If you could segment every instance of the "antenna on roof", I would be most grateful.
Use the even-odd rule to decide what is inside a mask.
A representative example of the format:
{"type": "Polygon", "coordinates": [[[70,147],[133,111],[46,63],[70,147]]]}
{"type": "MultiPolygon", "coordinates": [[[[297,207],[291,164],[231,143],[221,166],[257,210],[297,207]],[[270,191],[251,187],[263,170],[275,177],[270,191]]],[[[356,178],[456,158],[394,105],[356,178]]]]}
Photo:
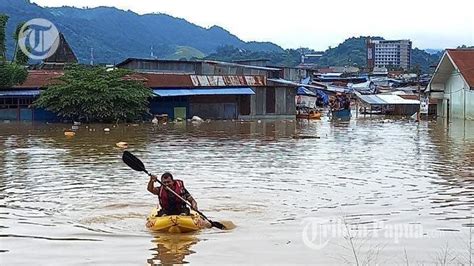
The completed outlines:
{"type": "Polygon", "coordinates": [[[93,48],[90,48],[90,54],[91,58],[90,63],[91,66],[94,65],[94,57],[93,48]]]}
{"type": "Polygon", "coordinates": [[[157,57],[154,55],[154,51],[153,47],[154,49],[153,44],[150,48],[150,57],[155,59],[157,57]]]}

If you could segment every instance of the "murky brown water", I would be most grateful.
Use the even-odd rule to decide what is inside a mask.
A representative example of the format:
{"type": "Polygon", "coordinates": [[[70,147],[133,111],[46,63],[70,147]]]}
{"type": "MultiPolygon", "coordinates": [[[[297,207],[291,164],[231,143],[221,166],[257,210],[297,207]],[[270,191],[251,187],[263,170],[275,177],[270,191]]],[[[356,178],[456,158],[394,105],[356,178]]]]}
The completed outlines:
{"type": "Polygon", "coordinates": [[[449,128],[440,121],[416,123],[404,121],[371,120],[359,118],[346,123],[332,123],[327,120],[297,123],[288,121],[259,123],[215,122],[198,125],[182,124],[154,127],[150,125],[112,127],[109,134],[103,132],[104,125],[81,126],[74,138],[66,138],[62,132],[69,125],[0,124],[0,264],[5,265],[142,265],[158,263],[234,264],[241,263],[328,264],[355,263],[354,249],[359,263],[406,264],[436,263],[445,258],[452,263],[467,263],[471,251],[468,246],[473,224],[474,190],[474,122],[454,121],[449,128]],[[160,173],[167,169],[183,180],[205,214],[217,220],[232,220],[238,227],[231,231],[208,230],[189,235],[153,235],[145,229],[144,219],[157,199],[146,191],[147,177],[131,170],[121,162],[121,150],[114,145],[121,140],[130,143],[130,150],[143,160],[151,172],[160,173]],[[347,229],[339,235],[340,227],[347,229]]]}

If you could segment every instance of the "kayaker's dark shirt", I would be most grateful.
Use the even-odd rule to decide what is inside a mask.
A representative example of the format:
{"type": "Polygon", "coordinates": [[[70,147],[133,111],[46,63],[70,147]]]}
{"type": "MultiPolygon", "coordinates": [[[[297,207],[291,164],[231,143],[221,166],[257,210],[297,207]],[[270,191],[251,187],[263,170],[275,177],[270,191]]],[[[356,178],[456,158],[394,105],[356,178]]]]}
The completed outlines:
{"type": "MultiPolygon", "coordinates": [[[[162,209],[161,212],[162,215],[178,215],[184,213],[189,213],[189,209],[187,208],[186,204],[179,199],[171,192],[167,190],[164,191],[167,195],[168,204],[168,208],[166,209],[162,209]]],[[[180,196],[186,200],[191,197],[191,195],[187,190],[186,188],[183,188],[183,192],[180,196]]]]}

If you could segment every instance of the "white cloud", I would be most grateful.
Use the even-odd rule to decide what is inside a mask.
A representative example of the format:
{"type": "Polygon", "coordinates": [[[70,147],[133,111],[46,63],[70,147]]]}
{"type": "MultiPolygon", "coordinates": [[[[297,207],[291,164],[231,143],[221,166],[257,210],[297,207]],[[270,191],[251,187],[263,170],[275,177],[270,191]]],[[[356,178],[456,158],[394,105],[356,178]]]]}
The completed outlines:
{"type": "Polygon", "coordinates": [[[448,2],[403,0],[385,2],[367,0],[351,1],[334,0],[330,1],[315,1],[295,0],[291,1],[247,0],[234,1],[190,0],[161,0],[155,1],[135,0],[31,0],[39,5],[54,6],[70,5],[79,7],[114,6],[121,9],[131,10],[140,14],[157,12],[183,18],[198,25],[205,27],[216,25],[222,26],[243,40],[272,41],[286,48],[308,47],[321,50],[336,45],[348,37],[364,35],[379,35],[389,39],[411,39],[416,47],[425,48],[436,48],[455,47],[461,44],[474,45],[474,18],[472,14],[473,6],[469,0],[452,0],[448,2]]]}

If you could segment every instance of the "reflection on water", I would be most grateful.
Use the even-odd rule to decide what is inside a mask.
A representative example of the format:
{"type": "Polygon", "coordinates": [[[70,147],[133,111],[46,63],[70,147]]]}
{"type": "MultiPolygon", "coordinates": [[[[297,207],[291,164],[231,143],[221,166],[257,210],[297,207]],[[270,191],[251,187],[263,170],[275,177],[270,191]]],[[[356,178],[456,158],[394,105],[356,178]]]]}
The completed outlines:
{"type": "Polygon", "coordinates": [[[345,238],[330,238],[327,247],[319,250],[311,249],[302,239],[305,218],[313,218],[331,223],[343,217],[349,227],[359,231],[363,225],[379,235],[369,240],[371,244],[385,246],[379,255],[387,261],[404,264],[404,249],[413,264],[432,264],[440,249],[448,244],[454,254],[466,254],[465,242],[473,225],[474,189],[474,122],[451,121],[449,127],[442,121],[416,123],[400,120],[358,118],[347,122],[311,121],[242,122],[181,123],[156,126],[146,125],[81,125],[73,137],[67,138],[63,133],[70,125],[22,124],[0,124],[0,259],[2,265],[47,264],[54,258],[56,264],[103,265],[118,264],[122,265],[182,263],[283,263],[339,264],[348,247],[345,238]],[[188,189],[197,200],[201,210],[211,219],[231,221],[239,226],[232,231],[205,230],[194,235],[175,236],[153,235],[144,226],[146,216],[157,202],[157,198],[146,191],[147,176],[133,171],[120,161],[122,150],[116,146],[116,142],[127,142],[131,151],[144,161],[148,169],[157,174],[168,171],[184,181],[188,189]],[[391,239],[380,229],[399,225],[418,225],[422,229],[420,237],[391,239]],[[25,257],[25,250],[33,250],[25,257]],[[104,132],[105,127],[111,128],[110,132],[104,132]]]}
{"type": "Polygon", "coordinates": [[[147,260],[149,265],[167,265],[180,264],[189,263],[185,259],[185,257],[196,252],[191,250],[191,247],[197,243],[198,243],[199,239],[193,235],[181,234],[163,234],[161,235],[156,235],[152,241],[152,243],[157,246],[153,250],[153,257],[147,260]]]}

